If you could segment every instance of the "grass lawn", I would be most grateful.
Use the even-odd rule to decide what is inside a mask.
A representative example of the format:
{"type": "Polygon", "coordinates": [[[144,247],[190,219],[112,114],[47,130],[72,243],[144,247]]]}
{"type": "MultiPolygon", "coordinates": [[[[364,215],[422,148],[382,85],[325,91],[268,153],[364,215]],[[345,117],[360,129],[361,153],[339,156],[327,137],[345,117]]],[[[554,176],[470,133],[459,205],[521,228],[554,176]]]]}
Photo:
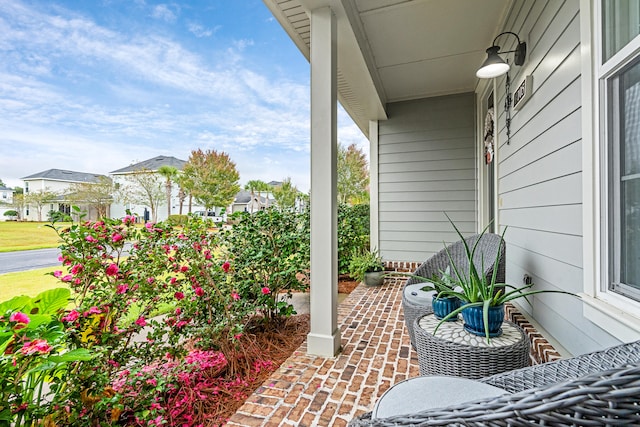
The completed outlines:
{"type": "Polygon", "coordinates": [[[58,266],[20,272],[5,273],[0,275],[0,301],[5,301],[15,296],[21,295],[34,296],[45,290],[65,286],[55,277],[45,274],[62,268],[58,266]]]}
{"type": "MultiPolygon", "coordinates": [[[[0,221],[0,252],[5,252],[36,249],[51,248],[56,248],[59,244],[59,239],[55,231],[47,226],[45,222],[24,222],[0,221]]],[[[69,223],[59,223],[56,225],[69,225],[69,223]]]]}

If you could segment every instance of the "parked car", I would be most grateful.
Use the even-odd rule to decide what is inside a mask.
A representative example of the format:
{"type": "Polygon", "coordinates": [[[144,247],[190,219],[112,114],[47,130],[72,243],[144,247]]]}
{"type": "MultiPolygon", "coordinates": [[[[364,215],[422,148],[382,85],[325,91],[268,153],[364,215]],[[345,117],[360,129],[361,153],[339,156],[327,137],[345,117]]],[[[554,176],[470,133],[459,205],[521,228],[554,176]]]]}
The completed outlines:
{"type": "Polygon", "coordinates": [[[205,218],[212,221],[216,223],[225,222],[226,218],[225,218],[224,214],[218,215],[217,216],[215,211],[207,211],[201,210],[203,211],[197,211],[193,212],[193,215],[200,217],[205,218]]]}

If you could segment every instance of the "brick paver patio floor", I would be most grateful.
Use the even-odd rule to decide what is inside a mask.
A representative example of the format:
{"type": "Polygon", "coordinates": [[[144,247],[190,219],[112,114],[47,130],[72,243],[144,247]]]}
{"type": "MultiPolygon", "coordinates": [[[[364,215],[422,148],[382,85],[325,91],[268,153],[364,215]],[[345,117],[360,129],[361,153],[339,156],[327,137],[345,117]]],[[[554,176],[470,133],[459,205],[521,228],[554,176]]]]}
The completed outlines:
{"type": "Polygon", "coordinates": [[[367,287],[361,284],[338,306],[338,318],[342,342],[342,352],[333,359],[306,355],[306,342],[256,391],[228,422],[226,426],[345,426],[349,420],[371,410],[377,398],[392,385],[405,379],[419,375],[419,367],[416,352],[411,348],[408,332],[405,328],[401,305],[401,296],[403,280],[387,279],[384,285],[377,287],[367,287]]]}

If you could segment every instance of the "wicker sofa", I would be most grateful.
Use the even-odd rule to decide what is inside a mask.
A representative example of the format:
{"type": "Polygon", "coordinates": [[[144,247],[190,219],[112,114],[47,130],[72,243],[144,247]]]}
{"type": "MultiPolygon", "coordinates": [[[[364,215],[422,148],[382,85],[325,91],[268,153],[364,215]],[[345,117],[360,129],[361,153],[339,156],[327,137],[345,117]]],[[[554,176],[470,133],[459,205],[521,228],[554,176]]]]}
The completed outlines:
{"type": "Polygon", "coordinates": [[[615,426],[640,425],[640,341],[575,357],[512,371],[484,378],[479,381],[501,388],[511,393],[497,397],[473,401],[464,404],[381,419],[371,419],[371,412],[349,422],[351,427],[366,426],[528,426],[534,425],[557,426],[615,426]]]}
{"type": "MultiPolygon", "coordinates": [[[[505,283],[505,243],[500,235],[488,233],[474,235],[465,239],[471,249],[480,238],[474,257],[474,264],[478,270],[484,270],[485,277],[492,277],[495,261],[499,251],[498,269],[496,277],[497,283],[505,283]]],[[[469,264],[463,241],[458,241],[443,249],[428,259],[415,270],[414,275],[426,278],[430,278],[446,270],[451,265],[450,258],[454,262],[457,269],[461,272],[468,272],[469,264]]],[[[413,326],[414,320],[431,311],[431,304],[417,303],[408,298],[407,287],[421,281],[414,277],[410,277],[404,285],[402,301],[405,323],[408,330],[412,346],[416,348],[413,326]]]]}

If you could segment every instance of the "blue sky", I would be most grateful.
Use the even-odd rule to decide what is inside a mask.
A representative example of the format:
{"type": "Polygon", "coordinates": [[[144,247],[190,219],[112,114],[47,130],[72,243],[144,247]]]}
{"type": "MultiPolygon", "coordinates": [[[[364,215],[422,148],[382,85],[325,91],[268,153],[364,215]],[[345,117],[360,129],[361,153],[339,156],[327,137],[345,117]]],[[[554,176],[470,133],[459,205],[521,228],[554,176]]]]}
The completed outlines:
{"type": "MultiPolygon", "coordinates": [[[[212,0],[163,3],[144,0],[46,1],[1,0],[0,5],[0,178],[10,186],[22,185],[21,177],[52,168],[107,174],[111,171],[159,155],[171,155],[186,160],[193,149],[226,151],[237,165],[242,184],[251,179],[280,180],[288,176],[301,191],[309,191],[309,64],[260,0],[212,0]]],[[[356,143],[368,153],[367,140],[340,108],[338,139],[344,144],[356,143]]]]}

